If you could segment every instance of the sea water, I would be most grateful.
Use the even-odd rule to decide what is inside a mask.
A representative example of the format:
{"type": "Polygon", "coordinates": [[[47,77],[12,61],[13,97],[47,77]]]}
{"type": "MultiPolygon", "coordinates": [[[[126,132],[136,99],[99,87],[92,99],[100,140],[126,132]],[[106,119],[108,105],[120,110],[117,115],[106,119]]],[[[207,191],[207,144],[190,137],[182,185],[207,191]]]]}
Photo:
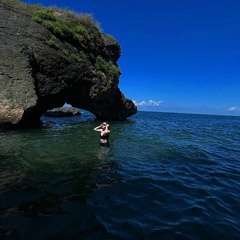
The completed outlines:
{"type": "Polygon", "coordinates": [[[65,118],[42,117],[43,124],[41,128],[6,132],[0,132],[0,239],[15,239],[32,240],[49,239],[53,240],[66,239],[240,239],[240,117],[146,112],[140,112],[125,121],[110,122],[110,148],[100,148],[99,143],[99,133],[93,131],[94,127],[100,124],[90,113],[85,112],[80,116],[65,118]]]}

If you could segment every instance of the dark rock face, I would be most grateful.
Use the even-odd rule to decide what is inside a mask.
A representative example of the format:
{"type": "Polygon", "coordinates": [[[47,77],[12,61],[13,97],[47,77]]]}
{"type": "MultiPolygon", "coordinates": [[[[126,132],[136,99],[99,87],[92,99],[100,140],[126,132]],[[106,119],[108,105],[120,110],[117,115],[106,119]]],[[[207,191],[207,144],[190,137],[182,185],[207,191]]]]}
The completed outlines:
{"type": "Polygon", "coordinates": [[[56,43],[54,47],[49,45],[48,42],[53,35],[46,27],[32,20],[33,11],[27,8],[19,8],[2,4],[0,6],[0,128],[6,128],[28,126],[38,124],[41,117],[47,110],[63,106],[64,102],[70,104],[74,107],[87,110],[94,114],[98,119],[117,120],[124,120],[137,112],[136,105],[129,99],[125,98],[118,87],[119,77],[114,76],[111,80],[103,74],[100,76],[96,69],[94,59],[100,56],[106,61],[117,67],[117,60],[119,59],[121,52],[118,42],[112,40],[102,33],[97,28],[93,30],[96,48],[92,51],[87,44],[78,46],[74,46],[66,39],[55,39],[56,43]],[[65,49],[72,51],[75,55],[84,52],[88,56],[92,56],[92,58],[86,58],[85,61],[76,61],[71,55],[67,55],[65,49]]]}

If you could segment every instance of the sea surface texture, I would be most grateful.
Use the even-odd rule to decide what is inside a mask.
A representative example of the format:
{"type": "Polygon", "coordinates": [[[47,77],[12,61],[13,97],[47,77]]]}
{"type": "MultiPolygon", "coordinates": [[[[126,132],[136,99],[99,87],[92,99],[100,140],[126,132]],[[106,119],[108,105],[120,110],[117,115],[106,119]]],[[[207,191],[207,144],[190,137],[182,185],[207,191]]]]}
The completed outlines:
{"type": "Polygon", "coordinates": [[[122,122],[110,122],[111,133],[110,140],[111,148],[100,148],[99,143],[99,133],[93,131],[94,127],[100,124],[90,113],[84,112],[82,116],[63,118],[41,117],[44,123],[41,128],[6,132],[0,132],[0,239],[40,240],[45,239],[53,240],[104,239],[147,239],[152,240],[167,239],[240,239],[240,117],[184,114],[141,112],[122,122]]]}

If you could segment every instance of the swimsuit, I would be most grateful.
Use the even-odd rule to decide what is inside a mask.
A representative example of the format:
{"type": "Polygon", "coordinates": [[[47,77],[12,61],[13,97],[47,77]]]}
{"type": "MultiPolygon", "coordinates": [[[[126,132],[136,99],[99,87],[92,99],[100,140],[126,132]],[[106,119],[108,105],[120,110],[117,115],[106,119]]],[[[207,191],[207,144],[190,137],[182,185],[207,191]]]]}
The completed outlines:
{"type": "Polygon", "coordinates": [[[110,146],[109,142],[103,143],[100,142],[100,146],[106,147],[110,147],[110,146]]]}
{"type": "Polygon", "coordinates": [[[109,147],[110,147],[109,141],[108,143],[109,135],[111,134],[107,133],[104,133],[102,136],[100,133],[100,139],[103,139],[108,141],[106,142],[104,143],[100,142],[100,146],[109,147]]]}
{"type": "Polygon", "coordinates": [[[100,133],[100,139],[104,139],[108,140],[109,138],[109,133],[104,133],[102,136],[100,133]]]}

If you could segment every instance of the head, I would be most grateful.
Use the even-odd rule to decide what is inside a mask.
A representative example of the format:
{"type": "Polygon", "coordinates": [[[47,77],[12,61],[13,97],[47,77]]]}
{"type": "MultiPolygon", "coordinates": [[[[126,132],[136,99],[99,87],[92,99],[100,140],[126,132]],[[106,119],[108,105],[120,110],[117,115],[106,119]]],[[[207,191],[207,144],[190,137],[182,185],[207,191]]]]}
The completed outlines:
{"type": "Polygon", "coordinates": [[[106,122],[103,122],[101,125],[103,129],[105,129],[107,124],[106,122]]]}

